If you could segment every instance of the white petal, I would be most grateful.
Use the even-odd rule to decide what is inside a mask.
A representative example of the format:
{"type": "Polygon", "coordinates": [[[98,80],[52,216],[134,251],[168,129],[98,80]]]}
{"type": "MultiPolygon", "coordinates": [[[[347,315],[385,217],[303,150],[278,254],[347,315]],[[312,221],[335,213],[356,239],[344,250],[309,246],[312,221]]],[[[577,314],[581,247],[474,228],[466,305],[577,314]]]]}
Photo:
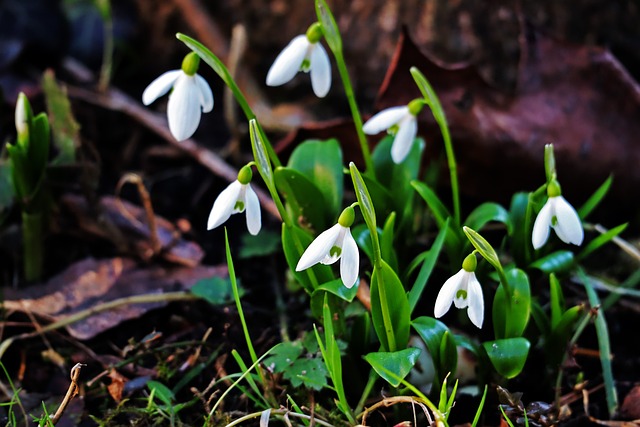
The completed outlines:
{"type": "Polygon", "coordinates": [[[316,43],[312,51],[310,60],[311,64],[311,72],[310,70],[312,87],[314,92],[317,97],[322,98],[326,96],[331,86],[332,78],[330,59],[325,49],[320,43],[316,43]]]}
{"type": "Polygon", "coordinates": [[[340,273],[343,284],[348,288],[353,287],[357,280],[359,271],[359,254],[357,245],[348,228],[347,227],[344,238],[342,249],[342,256],[340,264],[340,273]]]}
{"type": "Polygon", "coordinates": [[[407,105],[403,106],[392,107],[381,111],[370,118],[363,126],[363,131],[367,134],[374,135],[384,130],[388,129],[399,122],[410,113],[407,105]]]}
{"type": "Polygon", "coordinates": [[[468,292],[468,308],[467,313],[472,323],[479,328],[482,327],[484,315],[484,303],[482,290],[481,286],[474,273],[470,273],[467,292],[468,292]]]}
{"type": "Polygon", "coordinates": [[[584,238],[584,232],[582,224],[578,214],[574,208],[562,196],[558,196],[553,198],[555,199],[555,214],[558,222],[554,228],[559,238],[566,243],[570,243],[576,245],[581,245],[584,238]]]}
{"type": "Polygon", "coordinates": [[[246,205],[246,215],[247,227],[251,235],[257,235],[261,228],[261,213],[260,209],[259,200],[255,192],[248,183],[246,186],[246,195],[245,199],[246,205]]]}
{"type": "Polygon", "coordinates": [[[240,182],[236,180],[229,185],[226,189],[221,192],[215,201],[211,210],[208,220],[207,229],[210,230],[218,226],[227,221],[232,213],[242,186],[240,182]]]}
{"type": "Polygon", "coordinates": [[[167,93],[171,88],[176,80],[182,72],[181,70],[173,70],[164,73],[150,83],[144,91],[142,97],[142,101],[144,105],[148,105],[155,101],[159,97],[167,93]]]}
{"type": "Polygon", "coordinates": [[[465,274],[467,273],[463,268],[460,271],[446,281],[442,287],[436,299],[434,310],[434,316],[438,318],[444,315],[449,310],[465,274]]]}
{"type": "Polygon", "coordinates": [[[195,76],[197,85],[199,89],[200,93],[200,103],[202,107],[202,111],[205,113],[210,112],[213,108],[214,104],[214,100],[212,91],[209,85],[206,80],[202,77],[197,74],[195,76]]]}
{"type": "Polygon", "coordinates": [[[403,119],[399,125],[399,129],[392,144],[391,153],[392,160],[397,164],[401,163],[405,159],[412,147],[417,133],[417,120],[415,116],[411,115],[403,119]]]}
{"type": "Polygon", "coordinates": [[[299,35],[294,38],[283,50],[276,58],[269,71],[266,78],[266,84],[269,86],[280,86],[290,81],[298,72],[307,52],[309,46],[309,42],[306,35],[299,35]]]}
{"type": "Polygon", "coordinates": [[[540,249],[546,242],[549,235],[552,217],[554,213],[552,203],[550,203],[551,199],[549,199],[545,204],[539,213],[534,223],[532,235],[532,242],[534,249],[540,249]]]}
{"type": "Polygon", "coordinates": [[[465,271],[465,274],[463,274],[457,288],[453,301],[456,308],[461,309],[467,308],[469,304],[468,297],[469,299],[468,290],[468,284],[470,277],[470,273],[465,271]],[[459,291],[465,291],[462,293],[459,291]]]}
{"type": "Polygon", "coordinates": [[[329,252],[334,245],[337,237],[343,227],[339,224],[335,224],[335,225],[318,235],[305,251],[299,261],[296,267],[296,271],[301,271],[314,265],[321,261],[329,252]]]}
{"type": "Polygon", "coordinates": [[[200,92],[199,88],[194,77],[183,74],[177,80],[174,85],[174,90],[170,95],[167,111],[170,131],[177,140],[181,141],[191,137],[198,127],[201,115],[200,92]]]}

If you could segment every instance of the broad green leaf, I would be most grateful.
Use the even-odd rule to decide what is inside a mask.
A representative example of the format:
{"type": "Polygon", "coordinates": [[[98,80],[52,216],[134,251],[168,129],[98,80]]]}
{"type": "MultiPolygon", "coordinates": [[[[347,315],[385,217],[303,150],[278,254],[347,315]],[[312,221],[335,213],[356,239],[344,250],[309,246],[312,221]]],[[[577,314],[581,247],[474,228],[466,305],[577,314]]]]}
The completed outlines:
{"type": "Polygon", "coordinates": [[[154,395],[160,399],[163,403],[170,406],[175,401],[175,397],[172,391],[168,387],[161,383],[157,381],[152,380],[147,382],[147,386],[149,390],[154,392],[154,395]]]}
{"type": "Polygon", "coordinates": [[[531,298],[530,287],[528,277],[525,272],[519,269],[512,269],[506,272],[506,276],[512,295],[511,300],[507,301],[507,295],[502,284],[497,288],[494,298],[493,311],[494,330],[496,338],[507,338],[520,337],[523,333],[529,320],[531,309],[531,298]]]}
{"type": "Polygon", "coordinates": [[[295,360],[291,366],[287,367],[284,371],[283,377],[291,382],[292,387],[299,387],[303,385],[308,388],[319,391],[327,386],[327,379],[328,373],[325,365],[321,359],[317,358],[300,358],[295,360]]]}
{"type": "Polygon", "coordinates": [[[278,252],[281,247],[281,236],[277,233],[271,230],[261,230],[260,235],[254,236],[249,233],[244,233],[241,237],[242,243],[238,256],[242,259],[271,255],[278,252]]]}
{"type": "Polygon", "coordinates": [[[529,219],[530,223],[527,223],[527,209],[529,201],[529,194],[521,192],[513,195],[510,206],[509,213],[511,228],[509,229],[510,241],[510,247],[512,254],[518,265],[526,265],[528,261],[527,250],[531,244],[531,228],[533,219],[529,219]]]}
{"type": "Polygon", "coordinates": [[[536,260],[530,266],[530,267],[536,268],[547,274],[552,273],[556,273],[568,271],[573,265],[575,259],[573,252],[566,250],[559,250],[536,260]]]}
{"type": "Polygon", "coordinates": [[[504,223],[509,227],[510,223],[509,218],[509,213],[499,204],[490,202],[486,202],[475,208],[469,215],[463,224],[476,231],[481,230],[486,224],[492,221],[504,223]]]}
{"type": "Polygon", "coordinates": [[[522,337],[501,339],[493,341],[484,342],[483,346],[494,367],[499,374],[508,379],[516,377],[522,370],[525,364],[530,346],[529,341],[522,337]]]}
{"type": "Polygon", "coordinates": [[[328,292],[339,297],[341,299],[348,302],[352,302],[356,295],[357,295],[358,287],[357,285],[350,288],[348,288],[343,284],[341,279],[336,279],[329,282],[321,284],[317,289],[313,292],[312,297],[318,294],[324,295],[324,291],[328,292]]]}
{"type": "Polygon", "coordinates": [[[379,142],[374,151],[372,157],[374,165],[376,179],[381,185],[387,189],[393,200],[393,210],[399,214],[399,227],[402,227],[406,220],[410,222],[413,217],[413,204],[414,192],[410,182],[417,179],[421,164],[422,153],[424,150],[425,142],[421,139],[415,140],[411,149],[405,160],[399,164],[394,163],[390,154],[392,143],[394,138],[389,135],[379,142]]]}
{"type": "Polygon", "coordinates": [[[393,245],[394,241],[394,229],[396,216],[394,211],[392,212],[385,222],[380,240],[382,258],[391,266],[394,271],[398,274],[398,261],[395,249],[393,245]]]}
{"type": "MultiPolygon", "coordinates": [[[[215,277],[202,279],[195,283],[190,290],[191,293],[205,300],[212,305],[222,305],[227,304],[233,301],[233,294],[231,282],[229,278],[215,277]]],[[[244,290],[239,286],[239,293],[241,297],[244,293],[244,290]]]]}
{"type": "Polygon", "coordinates": [[[296,359],[302,355],[303,349],[301,342],[297,340],[292,342],[283,342],[278,344],[272,349],[268,358],[264,359],[263,363],[271,372],[281,373],[285,371],[287,367],[291,366],[296,359]]]}
{"type": "Polygon", "coordinates": [[[331,50],[335,53],[342,51],[342,41],[339,30],[334,17],[330,9],[325,0],[315,0],[315,6],[318,22],[321,23],[325,39],[331,50]]]}
{"type": "Polygon", "coordinates": [[[316,284],[327,282],[335,279],[330,266],[319,264],[300,272],[295,271],[296,266],[304,250],[310,245],[313,240],[312,236],[302,229],[296,226],[290,228],[283,224],[282,227],[282,244],[286,260],[292,273],[310,295],[315,287],[311,276],[316,277],[316,284]]]}
{"type": "Polygon", "coordinates": [[[384,351],[395,351],[406,348],[409,338],[410,316],[409,305],[404,288],[397,275],[386,262],[382,261],[379,267],[374,267],[371,282],[371,311],[374,328],[384,351]]]}
{"type": "Polygon", "coordinates": [[[564,312],[559,320],[553,327],[545,343],[548,358],[547,363],[553,367],[559,366],[565,353],[577,322],[585,310],[584,306],[580,305],[569,308],[564,312]]]}
{"type": "Polygon", "coordinates": [[[564,297],[561,286],[556,276],[552,273],[549,277],[550,285],[550,304],[551,324],[551,328],[555,328],[560,320],[565,310],[565,302],[564,297]]]}
{"type": "Polygon", "coordinates": [[[583,259],[604,245],[612,240],[624,231],[628,225],[628,223],[624,223],[602,234],[594,239],[588,243],[576,257],[578,261],[583,259]]]}
{"type": "Polygon", "coordinates": [[[437,371],[437,377],[441,380],[450,372],[454,375],[457,364],[457,352],[455,342],[446,325],[442,322],[434,318],[426,316],[422,316],[412,321],[411,325],[425,343],[433,359],[434,365],[437,371]],[[452,341],[454,351],[448,353],[445,351],[450,351],[451,344],[443,343],[445,339],[452,341]],[[446,355],[446,360],[441,358],[446,355]]]}
{"type": "Polygon", "coordinates": [[[423,262],[417,277],[408,295],[408,299],[410,308],[410,312],[413,312],[424,290],[437,261],[445,241],[448,230],[449,222],[448,218],[444,226],[440,231],[423,262]]]}
{"type": "Polygon", "coordinates": [[[6,209],[10,207],[14,203],[15,194],[12,177],[11,169],[12,169],[11,165],[10,160],[0,160],[0,214],[6,209]]]}
{"type": "Polygon", "coordinates": [[[331,218],[339,215],[343,197],[344,180],[343,167],[343,158],[340,146],[336,139],[330,139],[325,141],[313,140],[308,140],[303,142],[295,148],[289,159],[288,166],[303,174],[313,182],[323,195],[326,203],[329,209],[320,209],[329,213],[331,218]]]}
{"type": "Polygon", "coordinates": [[[372,352],[363,357],[381,377],[394,387],[398,387],[403,379],[407,376],[415,364],[420,354],[421,350],[417,348],[406,348],[406,349],[394,352],[372,352]]]}
{"type": "Polygon", "coordinates": [[[609,176],[605,181],[594,193],[584,204],[582,207],[578,209],[578,213],[579,217],[583,220],[599,205],[608,192],[611,186],[613,180],[613,176],[609,176]]]}
{"type": "Polygon", "coordinates": [[[45,113],[41,113],[33,118],[30,137],[30,143],[28,153],[31,172],[34,176],[34,179],[36,186],[44,174],[48,161],[50,145],[50,128],[48,118],[45,113]]]}
{"type": "Polygon", "coordinates": [[[51,164],[65,164],[74,163],[76,158],[76,149],[79,145],[79,133],[80,127],[74,117],[68,97],[65,88],[60,86],[56,81],[53,71],[48,70],[43,74],[42,85],[45,96],[52,129],[53,139],[54,144],[58,150],[58,154],[51,164]]]}
{"type": "Polygon", "coordinates": [[[439,229],[442,229],[446,221],[451,215],[450,213],[432,189],[425,183],[418,181],[412,181],[411,184],[413,187],[424,200],[427,204],[433,214],[439,229]]]}
{"type": "Polygon", "coordinates": [[[334,213],[326,210],[326,203],[323,194],[315,184],[306,176],[300,172],[292,168],[286,167],[277,167],[274,173],[276,187],[280,193],[284,195],[288,205],[292,212],[294,218],[301,224],[308,225],[310,229],[320,230],[324,230],[328,228],[328,224],[329,218],[334,217],[334,213]]]}

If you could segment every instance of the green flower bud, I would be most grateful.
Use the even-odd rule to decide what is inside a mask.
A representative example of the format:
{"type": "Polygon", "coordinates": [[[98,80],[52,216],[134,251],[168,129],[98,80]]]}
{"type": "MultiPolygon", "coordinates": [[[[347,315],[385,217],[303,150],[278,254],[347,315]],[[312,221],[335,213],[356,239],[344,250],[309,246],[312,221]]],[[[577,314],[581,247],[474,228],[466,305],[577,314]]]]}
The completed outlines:
{"type": "Polygon", "coordinates": [[[349,207],[345,208],[341,214],[338,220],[338,222],[341,226],[345,227],[349,227],[353,224],[355,217],[355,211],[353,208],[349,206],[349,207]]]}
{"type": "Polygon", "coordinates": [[[20,92],[16,103],[15,116],[15,125],[19,140],[27,139],[29,136],[29,124],[32,118],[32,113],[30,105],[28,99],[24,93],[20,92]]]}
{"type": "Polygon", "coordinates": [[[250,183],[252,178],[252,173],[251,166],[249,165],[244,165],[240,170],[238,174],[237,179],[241,184],[245,185],[250,183]]]}
{"type": "Polygon", "coordinates": [[[182,70],[186,75],[192,76],[196,74],[198,70],[199,66],[200,58],[195,52],[191,52],[184,57],[182,64],[182,70]]]}
{"type": "Polygon", "coordinates": [[[553,179],[547,186],[547,193],[548,197],[556,197],[561,195],[562,194],[560,185],[557,180],[553,179]]]}
{"type": "Polygon", "coordinates": [[[410,113],[414,116],[417,116],[422,110],[425,104],[425,100],[421,98],[417,98],[413,100],[407,105],[410,113]]]}
{"type": "Polygon", "coordinates": [[[322,25],[318,22],[316,22],[310,26],[309,27],[306,33],[307,40],[311,43],[316,43],[320,41],[322,39],[323,35],[322,25]]]}
{"type": "Polygon", "coordinates": [[[475,255],[475,251],[474,251],[465,258],[462,264],[462,268],[466,271],[469,272],[473,272],[476,270],[477,264],[477,260],[475,255]]]}

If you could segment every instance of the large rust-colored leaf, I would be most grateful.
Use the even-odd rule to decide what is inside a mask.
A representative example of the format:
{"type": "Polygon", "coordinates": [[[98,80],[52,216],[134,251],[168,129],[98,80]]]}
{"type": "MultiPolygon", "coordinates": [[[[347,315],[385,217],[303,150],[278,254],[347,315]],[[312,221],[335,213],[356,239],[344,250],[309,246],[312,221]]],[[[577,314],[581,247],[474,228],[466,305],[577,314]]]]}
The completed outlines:
{"type": "MultiPolygon", "coordinates": [[[[139,267],[133,259],[117,258],[99,260],[88,258],[73,264],[44,284],[15,289],[5,288],[4,310],[29,312],[43,319],[54,322],[99,304],[130,296],[187,290],[201,279],[227,275],[227,266],[165,267],[159,265],[139,267]]],[[[164,306],[168,303],[162,302],[122,305],[109,310],[94,314],[76,323],[70,324],[66,328],[70,335],[78,339],[89,339],[128,320],[137,318],[150,310],[164,306]]]]}
{"type": "MultiPolygon", "coordinates": [[[[535,189],[544,182],[543,146],[554,142],[560,182],[572,200],[584,199],[612,172],[616,177],[612,192],[615,198],[629,200],[625,195],[640,184],[640,147],[637,141],[640,130],[640,90],[638,85],[611,53],[605,49],[559,42],[527,28],[521,38],[521,56],[516,89],[512,94],[497,90],[485,82],[475,68],[469,64],[447,65],[439,63],[421,51],[405,32],[400,39],[393,60],[379,94],[377,105],[379,109],[405,103],[420,95],[409,73],[410,66],[416,66],[425,74],[440,98],[450,126],[459,165],[459,173],[462,191],[469,194],[506,200],[514,191],[535,189]]],[[[434,120],[423,113],[420,131],[431,147],[441,145],[436,137],[439,133],[434,120]]]]}

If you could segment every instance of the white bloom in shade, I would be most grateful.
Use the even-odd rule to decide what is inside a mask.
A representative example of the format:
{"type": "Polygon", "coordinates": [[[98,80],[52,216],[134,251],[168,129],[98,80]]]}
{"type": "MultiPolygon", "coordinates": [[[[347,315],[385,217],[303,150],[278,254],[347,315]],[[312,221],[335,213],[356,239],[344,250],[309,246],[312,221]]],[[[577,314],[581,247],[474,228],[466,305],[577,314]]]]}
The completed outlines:
{"type": "Polygon", "coordinates": [[[467,257],[463,263],[463,268],[457,273],[446,281],[442,287],[436,299],[434,311],[434,316],[437,318],[441,317],[448,312],[453,302],[458,309],[467,308],[467,313],[472,323],[479,328],[482,327],[484,316],[484,303],[482,289],[480,284],[476,277],[475,272],[476,261],[474,252],[467,257]]]}
{"type": "Polygon", "coordinates": [[[238,174],[238,180],[234,181],[224,190],[220,194],[215,201],[211,210],[208,220],[207,229],[210,230],[217,227],[227,221],[232,214],[244,212],[246,209],[246,219],[248,231],[253,235],[257,235],[261,228],[261,216],[259,200],[255,192],[250,186],[251,174],[250,166],[244,166],[238,174]]]}
{"type": "Polygon", "coordinates": [[[321,98],[327,94],[331,86],[332,75],[329,57],[325,49],[320,43],[322,36],[322,31],[319,23],[315,23],[309,29],[305,35],[296,36],[282,51],[277,57],[268,72],[265,83],[269,86],[280,86],[292,80],[299,71],[310,72],[312,87],[315,95],[321,98]]]}
{"type": "MultiPolygon", "coordinates": [[[[584,232],[582,224],[578,214],[571,204],[568,203],[565,198],[559,194],[554,196],[550,195],[547,201],[539,213],[534,223],[532,235],[532,243],[535,250],[540,248],[547,242],[550,232],[550,228],[554,229],[556,234],[563,242],[578,245],[582,244],[584,237],[584,232]]],[[[553,190],[548,189],[548,193],[553,193],[553,190]]],[[[553,185],[549,184],[548,188],[553,185]]]]}
{"type": "Polygon", "coordinates": [[[316,238],[305,251],[299,261],[296,267],[296,271],[301,271],[311,267],[318,263],[329,265],[334,263],[340,258],[340,273],[341,279],[344,285],[349,288],[353,287],[357,280],[359,269],[359,256],[357,244],[351,234],[350,227],[355,216],[353,207],[347,207],[340,216],[338,223],[320,234],[316,238]]]}
{"type": "Polygon", "coordinates": [[[169,127],[172,134],[178,141],[185,140],[194,134],[199,124],[202,112],[208,113],[213,109],[214,101],[212,91],[205,79],[196,73],[199,61],[199,57],[194,53],[190,53],[184,58],[182,69],[169,71],[164,73],[149,84],[143,93],[142,100],[145,105],[149,105],[161,96],[172,90],[169,97],[167,112],[169,127]]]}
{"type": "Polygon", "coordinates": [[[420,112],[424,104],[423,99],[417,99],[412,101],[407,105],[388,108],[377,113],[366,122],[363,127],[363,131],[367,134],[374,135],[384,130],[395,133],[395,137],[391,149],[391,157],[395,164],[401,163],[405,159],[412,147],[417,134],[417,116],[420,112]]]}

